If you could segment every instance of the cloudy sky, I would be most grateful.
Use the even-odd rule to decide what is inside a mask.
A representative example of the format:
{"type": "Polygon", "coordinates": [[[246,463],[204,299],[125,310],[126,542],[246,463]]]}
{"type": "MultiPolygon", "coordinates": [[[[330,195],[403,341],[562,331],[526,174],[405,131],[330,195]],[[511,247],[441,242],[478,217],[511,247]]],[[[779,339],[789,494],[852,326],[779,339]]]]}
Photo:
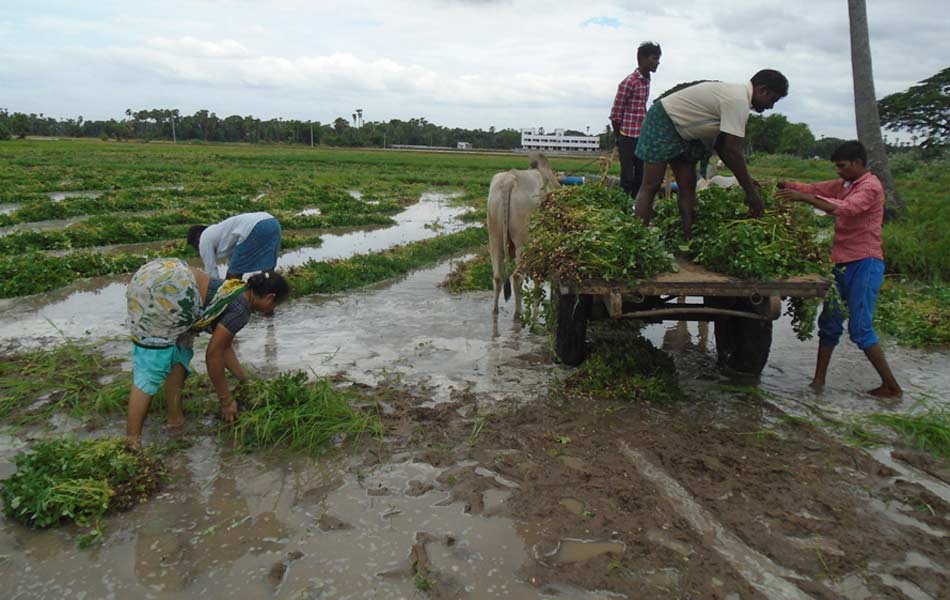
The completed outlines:
{"type": "MultiPolygon", "coordinates": [[[[636,66],[635,51],[640,40],[652,39],[663,45],[663,60],[653,82],[653,96],[679,82],[696,79],[747,80],[759,67],[783,70],[791,82],[790,94],[775,110],[811,126],[816,135],[854,136],[847,0],[724,0],[643,2],[600,0],[166,0],[161,2],[0,0],[0,107],[61,117],[120,118],[126,109],[177,108],[188,114],[205,107],[222,117],[233,114],[331,121],[362,107],[365,121],[423,117],[441,125],[471,128],[544,126],[603,131],[618,82],[636,66]]],[[[944,0],[867,0],[877,96],[902,90],[950,64],[950,14],[944,0]]]]}

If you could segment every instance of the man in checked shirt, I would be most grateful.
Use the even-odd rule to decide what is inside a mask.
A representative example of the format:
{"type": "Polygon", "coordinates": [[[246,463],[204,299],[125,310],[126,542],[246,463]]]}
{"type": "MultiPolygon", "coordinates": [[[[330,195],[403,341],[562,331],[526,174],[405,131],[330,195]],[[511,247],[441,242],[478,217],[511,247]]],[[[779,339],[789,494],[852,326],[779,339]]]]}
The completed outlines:
{"type": "Polygon", "coordinates": [[[640,133],[641,126],[646,114],[646,105],[650,89],[651,73],[657,70],[661,56],[661,49],[658,43],[648,41],[640,44],[637,53],[638,68],[624,79],[619,85],[610,114],[610,121],[616,136],[621,168],[621,188],[635,199],[643,178],[643,161],[634,154],[640,133]]]}

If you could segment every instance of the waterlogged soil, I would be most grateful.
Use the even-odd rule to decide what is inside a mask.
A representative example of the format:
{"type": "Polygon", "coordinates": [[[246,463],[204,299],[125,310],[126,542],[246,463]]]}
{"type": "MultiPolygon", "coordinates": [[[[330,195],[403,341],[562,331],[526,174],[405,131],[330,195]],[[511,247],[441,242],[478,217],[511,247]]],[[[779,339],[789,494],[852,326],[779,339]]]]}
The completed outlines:
{"type": "MultiPolygon", "coordinates": [[[[643,335],[673,355],[687,400],[670,405],[641,405],[562,395],[556,382],[571,371],[553,361],[546,338],[512,326],[510,303],[494,323],[490,318],[490,293],[451,294],[438,286],[452,267],[448,263],[348,294],[308,297],[281,308],[274,319],[253,320],[237,339],[238,356],[258,377],[297,368],[350,385],[380,411],[385,436],[314,456],[273,452],[240,455],[214,437],[214,418],[193,419],[174,437],[154,414],[147,423],[145,442],[183,441],[186,446],[168,457],[169,476],[158,495],[124,512],[109,515],[102,545],[81,551],[72,526],[38,532],[0,518],[0,572],[6,597],[458,598],[724,598],[950,598],[950,469],[946,462],[899,444],[867,450],[847,445],[827,424],[870,412],[907,409],[921,399],[946,397],[950,355],[884,346],[907,394],[901,403],[882,404],[861,392],[875,383],[861,353],[842,344],[822,394],[807,389],[815,344],[797,342],[785,318],[777,323],[770,365],[759,379],[738,378],[716,369],[712,327],[672,323],[647,327],[643,335]]],[[[99,344],[108,355],[126,357],[128,346],[108,339],[121,334],[122,296],[110,297],[109,286],[72,291],[23,313],[8,305],[0,311],[2,344],[47,344],[49,322],[99,344]]],[[[122,414],[87,421],[59,416],[49,424],[55,434],[96,435],[123,433],[122,414]]],[[[51,432],[38,428],[0,435],[0,478],[13,473],[12,454],[51,432]]],[[[193,367],[203,372],[200,344],[193,367]]]]}

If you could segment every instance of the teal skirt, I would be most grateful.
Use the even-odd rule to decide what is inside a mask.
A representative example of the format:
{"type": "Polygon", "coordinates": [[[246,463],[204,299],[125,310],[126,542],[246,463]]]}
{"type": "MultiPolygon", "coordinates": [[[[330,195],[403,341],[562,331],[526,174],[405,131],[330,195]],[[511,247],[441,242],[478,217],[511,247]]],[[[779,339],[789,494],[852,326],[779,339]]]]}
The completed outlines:
{"type": "Polygon", "coordinates": [[[674,160],[694,163],[701,160],[708,159],[711,155],[710,151],[700,140],[685,140],[678,133],[673,122],[660,101],[655,101],[649,110],[643,123],[635,154],[646,163],[665,163],[674,160]]]}

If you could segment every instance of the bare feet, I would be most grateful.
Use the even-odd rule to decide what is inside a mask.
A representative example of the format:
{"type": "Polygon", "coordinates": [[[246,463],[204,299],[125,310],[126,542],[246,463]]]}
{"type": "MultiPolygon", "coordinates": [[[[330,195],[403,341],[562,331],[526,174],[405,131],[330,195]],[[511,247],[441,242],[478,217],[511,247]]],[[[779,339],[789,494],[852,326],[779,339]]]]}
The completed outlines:
{"type": "Polygon", "coordinates": [[[185,423],[185,418],[186,417],[182,416],[177,418],[169,418],[167,421],[167,427],[170,432],[174,433],[180,431],[183,427],[185,423]]]}
{"type": "Polygon", "coordinates": [[[140,437],[136,436],[135,437],[131,436],[127,436],[126,441],[126,447],[131,450],[138,450],[141,448],[141,444],[140,437]]]}
{"type": "Polygon", "coordinates": [[[869,394],[881,398],[892,398],[901,397],[903,392],[901,388],[882,385],[877,388],[868,391],[869,394]]]}
{"type": "Polygon", "coordinates": [[[825,384],[824,380],[813,379],[809,385],[809,387],[816,391],[820,391],[824,389],[825,384]]]}

